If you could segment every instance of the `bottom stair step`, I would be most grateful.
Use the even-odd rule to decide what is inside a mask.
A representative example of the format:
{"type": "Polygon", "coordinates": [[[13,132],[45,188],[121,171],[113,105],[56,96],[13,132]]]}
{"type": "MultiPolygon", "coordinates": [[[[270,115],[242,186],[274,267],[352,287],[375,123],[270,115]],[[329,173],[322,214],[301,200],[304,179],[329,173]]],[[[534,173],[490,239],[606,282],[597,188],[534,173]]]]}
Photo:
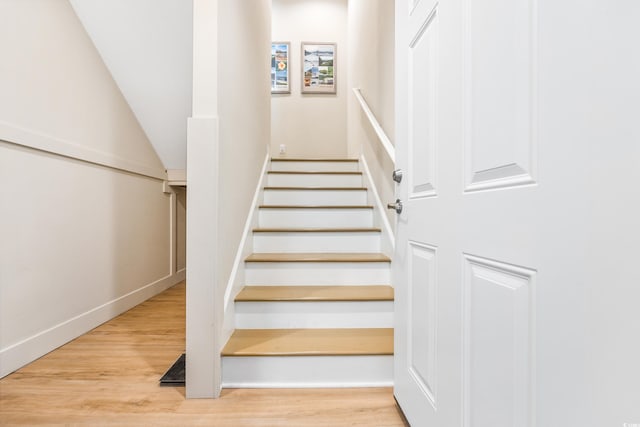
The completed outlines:
{"type": "Polygon", "coordinates": [[[294,356],[228,357],[222,357],[222,388],[330,388],[353,387],[393,387],[393,355],[381,355],[379,356],[294,356]]]}
{"type": "Polygon", "coordinates": [[[393,355],[393,328],[339,328],[337,329],[237,329],[232,335],[222,352],[222,356],[341,356],[364,355],[393,355]]]}
{"type": "Polygon", "coordinates": [[[368,387],[389,386],[393,385],[393,329],[389,328],[355,329],[240,329],[236,330],[223,350],[222,369],[222,385],[226,388],[292,388],[325,387],[368,387]]]}

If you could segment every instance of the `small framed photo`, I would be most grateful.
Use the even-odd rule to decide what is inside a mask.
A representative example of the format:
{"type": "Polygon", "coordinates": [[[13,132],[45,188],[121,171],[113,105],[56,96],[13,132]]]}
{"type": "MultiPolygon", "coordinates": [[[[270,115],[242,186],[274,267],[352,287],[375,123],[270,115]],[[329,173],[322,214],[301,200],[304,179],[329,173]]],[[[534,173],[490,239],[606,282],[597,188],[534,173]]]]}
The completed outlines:
{"type": "Polygon", "coordinates": [[[302,86],[301,93],[319,93],[334,94],[337,92],[336,79],[336,67],[337,47],[336,43],[312,42],[303,42],[301,46],[302,66],[302,79],[301,77],[302,86]]]}
{"type": "Polygon", "coordinates": [[[271,93],[290,93],[290,77],[289,70],[290,48],[290,42],[272,42],[271,55],[271,93]]]}

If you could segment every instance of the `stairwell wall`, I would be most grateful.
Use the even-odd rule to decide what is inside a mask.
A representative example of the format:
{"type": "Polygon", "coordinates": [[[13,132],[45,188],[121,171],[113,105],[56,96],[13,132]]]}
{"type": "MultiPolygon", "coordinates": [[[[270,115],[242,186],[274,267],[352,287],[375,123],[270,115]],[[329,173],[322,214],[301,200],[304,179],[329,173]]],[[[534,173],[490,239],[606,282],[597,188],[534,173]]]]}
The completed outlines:
{"type": "Polygon", "coordinates": [[[175,192],[163,192],[164,168],[68,2],[64,1],[0,1],[0,176],[0,309],[0,376],[4,376],[174,284],[184,277],[184,271],[177,273],[176,218],[175,192]]]}
{"type": "Polygon", "coordinates": [[[273,94],[271,102],[272,114],[271,141],[271,155],[275,157],[345,157],[347,153],[347,55],[348,51],[347,34],[347,0],[273,0],[272,37],[274,41],[289,41],[291,48],[289,63],[291,94],[273,94]],[[337,42],[336,78],[337,86],[337,94],[301,94],[301,42],[337,42]],[[282,156],[278,150],[281,144],[286,145],[286,153],[282,156]]]}
{"type": "Polygon", "coordinates": [[[220,36],[219,52],[219,96],[220,150],[219,201],[220,241],[218,281],[223,298],[230,277],[247,218],[251,211],[256,186],[259,181],[269,146],[269,137],[271,126],[270,68],[271,0],[260,0],[251,2],[232,0],[220,0],[219,7],[220,36]]]}
{"type": "Polygon", "coordinates": [[[189,183],[187,222],[187,258],[188,270],[186,304],[186,398],[216,398],[221,392],[221,349],[230,334],[224,327],[224,299],[257,185],[268,149],[270,129],[270,62],[271,0],[240,1],[234,0],[194,0],[193,5],[193,115],[188,122],[187,179],[189,183]]]}
{"type": "MultiPolygon", "coordinates": [[[[349,56],[348,133],[348,152],[351,157],[364,156],[380,198],[384,203],[394,201],[395,183],[390,179],[395,165],[389,158],[351,89],[359,88],[364,98],[392,143],[395,135],[394,100],[394,2],[390,0],[349,0],[348,19],[349,56]]],[[[393,227],[396,220],[394,211],[384,211],[393,227]]]]}

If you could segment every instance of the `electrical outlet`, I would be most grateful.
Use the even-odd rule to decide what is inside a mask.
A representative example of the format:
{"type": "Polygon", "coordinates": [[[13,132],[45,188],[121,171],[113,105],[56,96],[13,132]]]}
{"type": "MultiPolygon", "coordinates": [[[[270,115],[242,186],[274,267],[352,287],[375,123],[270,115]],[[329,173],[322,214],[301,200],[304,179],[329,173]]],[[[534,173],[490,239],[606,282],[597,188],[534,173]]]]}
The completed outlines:
{"type": "Polygon", "coordinates": [[[286,145],[284,144],[280,144],[279,149],[279,153],[281,154],[285,154],[286,152],[286,145]]]}

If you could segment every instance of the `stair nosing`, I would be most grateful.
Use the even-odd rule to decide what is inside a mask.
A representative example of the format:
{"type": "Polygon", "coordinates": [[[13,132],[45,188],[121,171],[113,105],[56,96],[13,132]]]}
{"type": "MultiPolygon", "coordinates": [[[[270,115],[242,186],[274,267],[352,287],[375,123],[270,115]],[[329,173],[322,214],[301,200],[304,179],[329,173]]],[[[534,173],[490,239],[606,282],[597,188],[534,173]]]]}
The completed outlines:
{"type": "Polygon", "coordinates": [[[262,263],[284,262],[303,263],[301,262],[324,263],[390,263],[391,259],[382,253],[376,252],[355,252],[333,253],[320,252],[316,253],[310,252],[293,252],[289,253],[278,252],[274,253],[253,253],[245,258],[245,262],[262,263]]]}
{"type": "Polygon", "coordinates": [[[220,354],[224,357],[273,357],[306,356],[393,356],[393,328],[328,328],[306,329],[302,328],[278,329],[236,329],[220,354]],[[341,335],[343,339],[350,334],[368,335],[364,340],[371,340],[365,345],[351,341],[348,345],[341,346],[336,344],[335,336],[332,340],[331,348],[322,348],[321,340],[332,334],[341,335]],[[263,346],[262,350],[255,348],[257,344],[251,344],[247,335],[253,335],[261,339],[257,346],[263,346]],[[234,341],[242,340],[249,341],[245,347],[234,349],[234,341]],[[272,343],[280,339],[279,345],[275,345],[273,349],[264,349],[266,342],[272,343]],[[294,341],[308,341],[303,345],[294,341]],[[290,339],[288,344],[285,335],[290,339]],[[372,341],[378,341],[375,345],[372,341]]]}
{"type": "Polygon", "coordinates": [[[252,231],[256,233],[272,233],[270,232],[279,233],[321,233],[325,232],[330,233],[364,233],[368,232],[375,233],[381,233],[381,228],[310,228],[287,228],[285,227],[277,228],[254,228],[252,231]]]}
{"type": "Polygon", "coordinates": [[[294,174],[311,175],[315,174],[326,175],[362,175],[362,171],[267,171],[267,174],[285,174],[290,175],[294,174]]]}
{"type": "Polygon", "coordinates": [[[373,205],[259,205],[258,207],[261,209],[373,209],[373,205]]]}
{"type": "Polygon", "coordinates": [[[394,302],[394,288],[388,285],[331,285],[327,286],[317,285],[306,285],[302,286],[288,285],[277,286],[277,285],[258,286],[246,285],[236,296],[234,300],[236,302],[339,302],[394,302]],[[347,291],[347,296],[336,294],[337,289],[347,291]],[[357,289],[370,294],[367,296],[362,296],[358,295],[357,289]],[[262,296],[255,296],[257,290],[263,290],[262,296]],[[270,293],[272,296],[263,296],[270,293]],[[290,296],[293,294],[298,294],[298,296],[290,296]],[[302,293],[307,295],[299,296],[302,293]],[[242,294],[249,294],[248,296],[242,294]]]}
{"type": "Polygon", "coordinates": [[[271,158],[271,161],[282,162],[358,162],[358,159],[342,158],[271,158]]]}
{"type": "Polygon", "coordinates": [[[323,187],[301,186],[265,186],[264,189],[266,191],[282,190],[293,191],[308,191],[306,190],[315,191],[365,191],[369,190],[365,187],[323,187]]]}

